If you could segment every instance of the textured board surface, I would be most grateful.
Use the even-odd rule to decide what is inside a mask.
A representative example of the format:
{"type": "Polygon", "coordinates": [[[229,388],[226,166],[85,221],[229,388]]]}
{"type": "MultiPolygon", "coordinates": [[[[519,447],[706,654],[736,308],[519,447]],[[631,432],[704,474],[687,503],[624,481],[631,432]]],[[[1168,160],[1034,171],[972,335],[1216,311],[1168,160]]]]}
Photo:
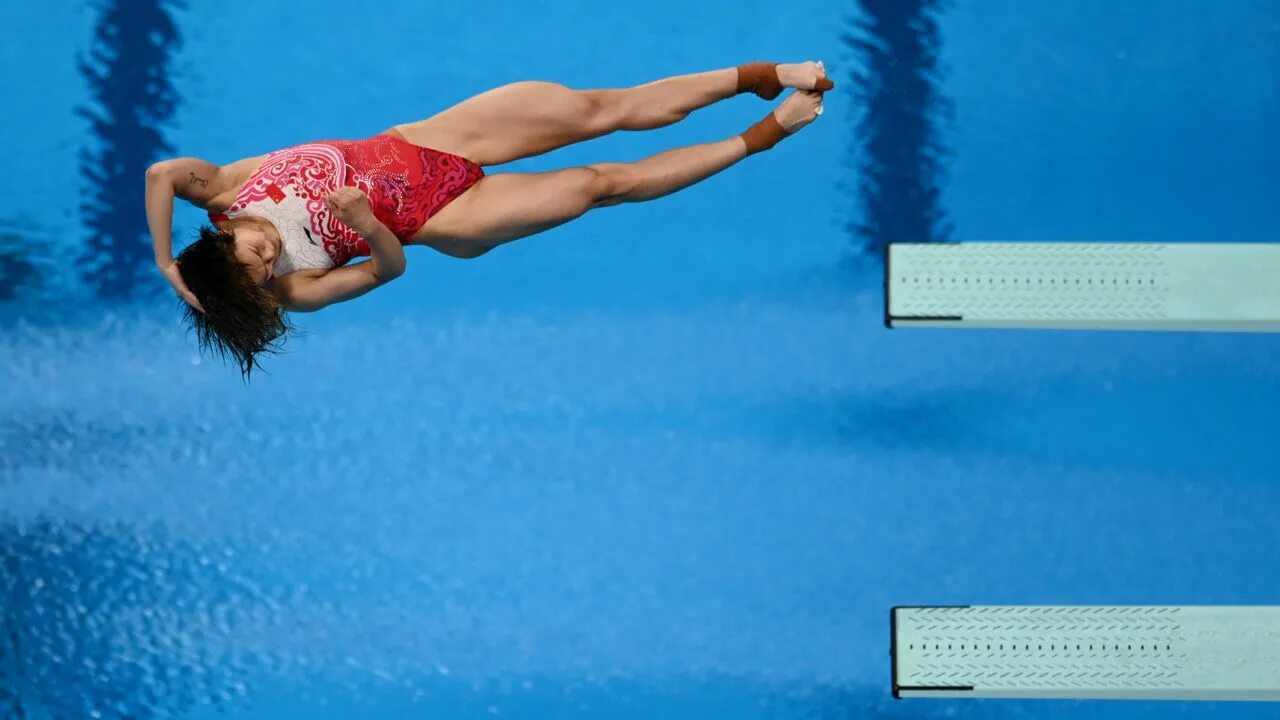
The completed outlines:
{"type": "Polygon", "coordinates": [[[951,244],[890,244],[885,264],[886,324],[891,327],[958,327],[1159,330],[1280,331],[1280,244],[1123,244],[959,243],[951,244]]]}
{"type": "Polygon", "coordinates": [[[1132,699],[1280,700],[1280,607],[1246,606],[1147,607],[1127,606],[988,606],[980,607],[897,607],[891,612],[894,697],[1073,698],[1132,699]]]}

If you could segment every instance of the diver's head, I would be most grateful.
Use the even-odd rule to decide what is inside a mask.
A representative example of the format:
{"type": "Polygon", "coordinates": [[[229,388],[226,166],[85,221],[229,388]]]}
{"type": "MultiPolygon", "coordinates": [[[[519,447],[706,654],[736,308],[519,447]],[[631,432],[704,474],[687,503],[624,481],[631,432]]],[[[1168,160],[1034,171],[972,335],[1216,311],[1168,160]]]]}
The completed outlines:
{"type": "Polygon", "coordinates": [[[180,252],[176,259],[183,280],[204,309],[204,314],[184,303],[186,324],[195,330],[201,347],[235,359],[246,379],[257,364],[257,355],[263,352],[274,352],[290,327],[286,314],[279,300],[265,286],[271,279],[271,266],[280,245],[258,224],[231,221],[220,229],[208,226],[200,228],[198,238],[180,252]]]}
{"type": "Polygon", "coordinates": [[[256,283],[264,286],[274,277],[273,266],[279,254],[280,244],[279,235],[269,223],[263,223],[250,218],[229,220],[224,225],[234,236],[233,248],[236,259],[243,264],[256,283]]]}

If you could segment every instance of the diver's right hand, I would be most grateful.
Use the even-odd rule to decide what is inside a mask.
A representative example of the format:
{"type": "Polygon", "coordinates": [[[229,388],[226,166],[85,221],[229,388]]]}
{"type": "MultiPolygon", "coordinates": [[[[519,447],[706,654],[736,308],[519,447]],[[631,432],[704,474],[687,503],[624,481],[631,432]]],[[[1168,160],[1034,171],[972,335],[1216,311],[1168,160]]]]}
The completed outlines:
{"type": "Polygon", "coordinates": [[[196,297],[190,290],[181,276],[177,261],[164,266],[160,266],[161,271],[179,296],[192,307],[204,315],[205,311],[196,297]]]}

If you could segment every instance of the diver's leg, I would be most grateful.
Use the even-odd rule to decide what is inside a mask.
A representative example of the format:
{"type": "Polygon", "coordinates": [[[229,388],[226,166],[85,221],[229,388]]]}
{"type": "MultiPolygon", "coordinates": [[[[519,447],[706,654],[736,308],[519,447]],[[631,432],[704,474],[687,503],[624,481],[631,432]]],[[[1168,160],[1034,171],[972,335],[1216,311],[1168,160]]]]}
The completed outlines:
{"type": "Polygon", "coordinates": [[[759,92],[761,82],[788,87],[812,88],[824,82],[826,73],[819,62],[790,64],[750,63],[737,67],[670,77],[626,89],[575,90],[557,83],[537,81],[516,82],[479,94],[425,120],[393,127],[406,141],[459,155],[481,165],[496,165],[550,151],[565,145],[597,137],[619,130],[647,130],[672,124],[699,108],[748,90],[759,92]]]}
{"type": "Polygon", "coordinates": [[[580,216],[594,208],[653,199],[684,189],[733,165],[751,153],[763,150],[812,121],[821,110],[821,93],[799,90],[748,131],[724,140],[670,150],[632,163],[604,163],[544,173],[502,173],[486,176],[434,215],[413,238],[456,257],[476,257],[496,245],[542,232],[580,216]]]}

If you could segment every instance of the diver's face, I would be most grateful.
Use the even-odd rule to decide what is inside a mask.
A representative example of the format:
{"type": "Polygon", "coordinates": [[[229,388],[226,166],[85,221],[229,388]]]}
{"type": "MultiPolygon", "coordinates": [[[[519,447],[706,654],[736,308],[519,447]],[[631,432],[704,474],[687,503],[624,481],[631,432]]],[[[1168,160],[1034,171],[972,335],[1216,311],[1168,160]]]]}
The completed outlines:
{"type": "Polygon", "coordinates": [[[235,237],[234,252],[236,259],[247,267],[250,275],[258,285],[265,286],[273,277],[272,267],[277,255],[276,245],[271,243],[264,232],[258,228],[241,226],[232,231],[235,237]]]}

